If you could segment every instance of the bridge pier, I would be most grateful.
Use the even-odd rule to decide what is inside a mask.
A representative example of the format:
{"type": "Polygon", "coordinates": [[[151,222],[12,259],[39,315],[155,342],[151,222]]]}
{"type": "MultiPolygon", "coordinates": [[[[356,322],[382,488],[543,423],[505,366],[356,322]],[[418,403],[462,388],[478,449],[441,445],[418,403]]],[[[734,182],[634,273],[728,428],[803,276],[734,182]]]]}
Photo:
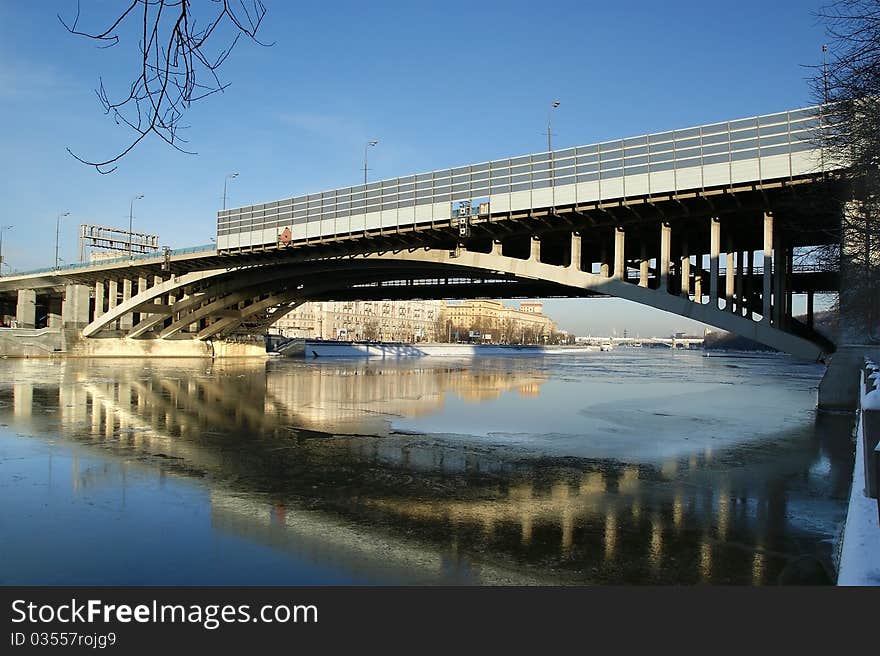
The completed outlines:
{"type": "Polygon", "coordinates": [[[690,257],[687,237],[683,236],[681,241],[682,247],[682,253],[680,263],[680,272],[681,280],[680,295],[685,298],[689,298],[691,291],[691,285],[690,278],[691,274],[690,269],[690,257]]]}
{"type": "Polygon", "coordinates": [[[16,315],[16,323],[19,328],[35,328],[36,322],[36,291],[31,289],[18,290],[17,296],[16,315]]]}
{"type": "Polygon", "coordinates": [[[615,227],[614,232],[614,273],[613,278],[616,280],[623,280],[625,276],[625,233],[623,228],[619,227],[615,227]]]}
{"type": "Polygon", "coordinates": [[[661,239],[659,263],[659,270],[660,276],[659,289],[665,292],[669,291],[669,276],[671,253],[671,228],[669,224],[665,222],[661,224],[661,239]]]}
{"type": "MultiPolygon", "coordinates": [[[[133,317],[132,313],[127,313],[118,319],[119,329],[127,332],[133,327],[133,317]]],[[[132,280],[127,278],[123,280],[123,286],[122,297],[123,303],[129,301],[132,296],[132,280]]]]}
{"type": "Polygon", "coordinates": [[[721,232],[721,226],[719,217],[710,217],[710,286],[709,295],[710,305],[714,308],[718,308],[719,292],[719,267],[721,232]]]}
{"type": "Polygon", "coordinates": [[[774,216],[769,212],[765,212],[763,223],[763,282],[762,305],[762,323],[771,324],[772,320],[772,305],[771,303],[772,293],[773,246],[774,216]]]}
{"type": "Polygon", "coordinates": [[[647,255],[647,247],[643,240],[640,249],[639,272],[639,286],[647,288],[648,287],[649,261],[647,255]]]}
{"type": "Polygon", "coordinates": [[[89,323],[90,297],[90,290],[88,286],[84,285],[73,284],[65,286],[65,295],[62,304],[62,327],[65,329],[80,329],[84,327],[89,323]]]}
{"type": "Polygon", "coordinates": [[[580,233],[574,232],[571,235],[570,262],[569,267],[572,268],[576,271],[581,271],[582,247],[582,238],[580,233]]]}

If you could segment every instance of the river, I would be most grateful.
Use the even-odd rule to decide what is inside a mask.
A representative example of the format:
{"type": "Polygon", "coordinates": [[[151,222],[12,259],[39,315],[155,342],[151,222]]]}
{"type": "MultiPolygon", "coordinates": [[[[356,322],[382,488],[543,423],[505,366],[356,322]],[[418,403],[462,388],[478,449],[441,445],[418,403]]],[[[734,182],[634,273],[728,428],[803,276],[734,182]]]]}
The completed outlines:
{"type": "Polygon", "coordinates": [[[850,416],[819,415],[814,408],[822,367],[780,355],[702,356],[702,352],[622,348],[609,352],[473,359],[351,360],[0,360],[0,584],[131,585],[641,584],[646,583],[771,585],[786,580],[804,560],[830,567],[845,514],[853,463],[850,416]]]}

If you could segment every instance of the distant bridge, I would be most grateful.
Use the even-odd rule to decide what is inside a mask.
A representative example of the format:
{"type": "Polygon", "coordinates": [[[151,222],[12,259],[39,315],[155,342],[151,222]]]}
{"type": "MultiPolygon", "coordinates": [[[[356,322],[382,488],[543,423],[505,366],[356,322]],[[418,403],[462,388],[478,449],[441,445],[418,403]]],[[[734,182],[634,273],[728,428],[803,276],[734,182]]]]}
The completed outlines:
{"type": "Polygon", "coordinates": [[[836,346],[812,329],[813,298],[816,293],[838,291],[840,282],[836,271],[799,266],[796,259],[808,247],[840,243],[840,200],[846,184],[835,172],[839,169],[816,144],[823,121],[821,106],[413,175],[219,212],[216,245],[18,274],[0,279],[0,301],[21,327],[45,322],[67,328],[67,333],[87,353],[103,352],[135,343],[145,352],[164,352],[160,342],[211,342],[212,346],[262,333],[280,317],[309,300],[617,296],[727,330],[804,358],[820,360],[836,346]],[[804,324],[792,316],[793,294],[806,294],[808,318],[804,324]],[[82,344],[106,344],[104,351],[82,344]]]}

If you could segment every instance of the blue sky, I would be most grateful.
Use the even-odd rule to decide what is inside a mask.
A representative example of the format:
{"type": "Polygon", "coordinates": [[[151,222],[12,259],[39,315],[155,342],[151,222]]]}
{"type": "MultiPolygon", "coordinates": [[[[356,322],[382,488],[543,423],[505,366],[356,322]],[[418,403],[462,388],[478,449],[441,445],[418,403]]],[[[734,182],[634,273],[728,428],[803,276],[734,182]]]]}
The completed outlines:
{"type": "MultiPolygon", "coordinates": [[[[542,150],[548,103],[559,99],[553,122],[555,148],[787,109],[812,103],[807,79],[820,59],[825,30],[813,14],[822,1],[735,2],[509,2],[377,3],[264,1],[269,11],[261,36],[271,48],[242,41],[220,72],[229,89],[195,105],[186,117],[188,146],[199,155],[184,155],[151,138],[124,159],[115,174],[103,176],[75,161],[65,149],[96,159],[112,154],[131,137],[103,113],[94,92],[100,75],[111,92],[123,92],[131,80],[134,40],[100,51],[89,41],[67,34],[55,14],[75,14],[76,1],[28,2],[0,1],[0,142],[3,224],[16,226],[4,235],[4,257],[19,271],[52,264],[57,214],[63,211],[61,258],[72,263],[78,256],[77,236],[79,223],[127,226],[130,197],[141,192],[146,197],[135,204],[135,228],[160,234],[160,244],[180,247],[210,242],[227,172],[241,174],[228,185],[230,207],[357,183],[362,177],[363,143],[372,138],[381,143],[370,151],[371,179],[382,178],[542,150]]],[[[695,323],[614,300],[549,300],[545,308],[563,327],[581,334],[606,332],[663,333],[695,327],[695,323]]],[[[96,27],[121,4],[112,0],[82,0],[84,19],[96,27]]],[[[214,3],[193,0],[196,11],[214,3]]]]}

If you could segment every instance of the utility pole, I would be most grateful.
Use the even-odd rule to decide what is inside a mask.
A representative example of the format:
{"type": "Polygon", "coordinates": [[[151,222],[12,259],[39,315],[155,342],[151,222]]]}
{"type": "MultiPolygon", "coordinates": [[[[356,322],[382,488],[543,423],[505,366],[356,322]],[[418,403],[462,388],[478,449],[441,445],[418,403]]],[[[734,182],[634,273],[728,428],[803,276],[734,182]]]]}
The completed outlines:
{"type": "Polygon", "coordinates": [[[366,185],[368,180],[368,148],[376,146],[378,142],[377,140],[372,140],[367,142],[364,148],[364,169],[363,167],[364,175],[364,185],[366,185]]]}
{"type": "Polygon", "coordinates": [[[143,194],[137,194],[131,198],[130,203],[130,213],[129,236],[129,240],[128,247],[129,257],[131,260],[133,256],[132,243],[133,233],[132,235],[133,223],[133,204],[135,200],[141,199],[145,198],[143,194]]]}
{"type": "Polygon", "coordinates": [[[236,172],[236,173],[227,174],[224,180],[223,203],[223,210],[227,209],[226,208],[227,194],[227,184],[229,180],[234,179],[240,174],[236,172]]]}
{"type": "Polygon", "coordinates": [[[61,218],[69,215],[71,213],[68,211],[59,214],[56,221],[56,231],[55,254],[55,261],[54,268],[57,269],[59,268],[59,250],[60,232],[60,228],[61,218]]]}

